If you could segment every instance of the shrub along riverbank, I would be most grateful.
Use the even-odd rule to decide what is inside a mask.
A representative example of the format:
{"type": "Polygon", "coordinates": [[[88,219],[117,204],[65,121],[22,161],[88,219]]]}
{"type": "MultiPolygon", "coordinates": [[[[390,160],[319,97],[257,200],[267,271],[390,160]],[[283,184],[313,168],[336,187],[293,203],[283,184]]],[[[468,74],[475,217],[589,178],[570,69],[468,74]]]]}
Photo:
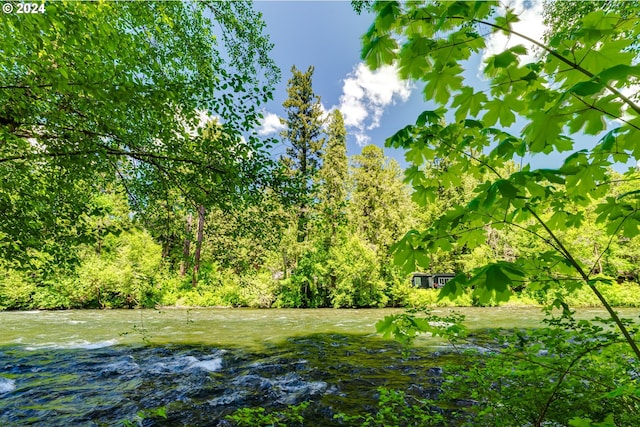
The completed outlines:
{"type": "MultiPolygon", "coordinates": [[[[158,306],[187,306],[208,307],[221,306],[263,308],[288,308],[332,306],[336,308],[383,307],[490,306],[529,306],[548,305],[560,297],[571,307],[594,307],[600,305],[594,293],[585,287],[569,290],[560,286],[555,293],[536,292],[526,288],[512,294],[508,302],[482,301],[469,290],[454,300],[447,298],[439,299],[439,289],[419,289],[412,287],[409,279],[399,279],[389,284],[381,283],[365,292],[357,286],[339,288],[322,299],[316,297],[317,305],[308,304],[314,294],[313,283],[302,284],[291,278],[275,280],[269,272],[247,276],[239,276],[230,271],[209,266],[203,270],[198,285],[193,287],[191,280],[178,275],[155,271],[155,267],[152,263],[127,262],[127,256],[119,260],[107,262],[98,258],[86,263],[73,275],[45,278],[13,271],[5,271],[0,277],[0,310],[128,308],[150,308],[158,306]],[[333,304],[320,304],[323,300],[333,304]]],[[[640,307],[640,285],[634,282],[603,283],[598,288],[612,305],[620,307],[640,307]]],[[[134,256],[135,248],[127,252],[129,256],[134,256]]]]}

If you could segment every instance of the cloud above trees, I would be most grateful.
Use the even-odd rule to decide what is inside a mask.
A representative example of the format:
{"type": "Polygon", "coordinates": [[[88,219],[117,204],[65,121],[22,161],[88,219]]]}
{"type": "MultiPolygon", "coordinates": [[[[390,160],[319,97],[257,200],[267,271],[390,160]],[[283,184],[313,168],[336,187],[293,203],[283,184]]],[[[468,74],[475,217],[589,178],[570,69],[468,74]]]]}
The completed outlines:
{"type": "MultiPolygon", "coordinates": [[[[328,108],[321,104],[324,119],[333,109],[337,108],[343,113],[345,125],[360,147],[371,142],[367,132],[379,127],[384,113],[387,108],[401,102],[406,102],[411,94],[412,87],[410,82],[401,80],[398,75],[397,67],[391,66],[386,66],[374,71],[370,70],[364,63],[359,63],[353,69],[343,80],[342,94],[339,99],[339,105],[328,108]]],[[[265,112],[257,133],[262,136],[277,134],[285,128],[278,115],[270,112],[265,112]]]]}
{"type": "Polygon", "coordinates": [[[345,126],[352,132],[359,146],[366,145],[370,139],[366,131],[379,127],[385,109],[399,101],[403,102],[407,101],[411,93],[411,86],[409,82],[401,80],[398,75],[397,68],[393,66],[386,66],[374,71],[370,70],[364,63],[359,63],[354,69],[343,81],[343,88],[339,108],[344,116],[345,126]]]}
{"type": "Polygon", "coordinates": [[[261,136],[265,136],[273,134],[277,134],[283,130],[284,130],[286,126],[280,122],[279,116],[273,113],[265,112],[261,121],[261,125],[258,130],[258,134],[261,136]]]}

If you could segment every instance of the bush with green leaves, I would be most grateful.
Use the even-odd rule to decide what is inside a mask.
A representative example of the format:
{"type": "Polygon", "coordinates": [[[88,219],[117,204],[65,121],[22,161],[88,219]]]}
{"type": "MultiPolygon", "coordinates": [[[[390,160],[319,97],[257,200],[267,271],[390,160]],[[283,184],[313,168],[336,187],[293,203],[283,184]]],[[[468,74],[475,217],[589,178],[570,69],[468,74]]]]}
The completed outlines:
{"type": "Polygon", "coordinates": [[[241,408],[232,414],[227,416],[226,419],[232,421],[237,427],[283,427],[304,426],[304,418],[303,414],[309,405],[308,401],[295,405],[290,405],[286,408],[280,411],[268,412],[263,407],[251,408],[241,408]]]}
{"type": "Polygon", "coordinates": [[[30,299],[36,288],[35,284],[27,279],[24,274],[8,268],[3,268],[0,274],[0,310],[11,309],[30,309],[30,299]]]}
{"type": "MultiPolygon", "coordinates": [[[[461,364],[450,366],[443,388],[442,400],[451,402],[472,400],[473,404],[466,412],[470,420],[464,426],[527,425],[538,427],[548,425],[569,425],[571,420],[581,419],[603,420],[612,418],[617,426],[633,426],[637,424],[637,414],[640,409],[640,389],[634,377],[637,367],[631,351],[615,330],[612,320],[576,321],[570,316],[550,321],[551,326],[534,330],[490,331],[489,336],[468,349],[461,364]]],[[[638,332],[637,326],[627,323],[635,337],[638,332]]]]}
{"type": "Polygon", "coordinates": [[[338,245],[331,248],[328,260],[329,275],[335,279],[330,291],[331,306],[337,307],[366,307],[377,306],[382,307],[386,305],[388,298],[385,293],[386,283],[381,279],[376,251],[357,235],[348,234],[343,236],[338,245]]]}
{"type": "Polygon", "coordinates": [[[156,282],[161,270],[161,246],[154,242],[150,235],[143,230],[132,229],[117,236],[108,235],[113,241],[109,244],[109,248],[97,253],[91,248],[86,248],[70,293],[72,304],[76,306],[93,308],[151,306],[155,305],[159,292],[156,282]]]}
{"type": "Polygon", "coordinates": [[[381,278],[379,261],[375,250],[359,235],[349,233],[344,231],[336,237],[335,242],[327,252],[321,247],[312,247],[305,250],[299,258],[297,265],[290,278],[281,281],[275,306],[284,307],[323,307],[332,306],[336,308],[345,307],[353,308],[360,307],[384,307],[388,300],[385,281],[381,278]]]}
{"type": "MultiPolygon", "coordinates": [[[[608,420],[612,420],[611,425],[632,427],[637,424],[637,414],[640,409],[640,386],[638,382],[638,365],[631,349],[617,331],[612,319],[576,320],[571,311],[566,310],[556,317],[551,316],[544,327],[528,330],[490,330],[470,332],[464,327],[463,317],[455,314],[443,317],[426,312],[418,317],[417,312],[391,315],[376,324],[377,332],[410,346],[420,334],[430,334],[447,338],[455,344],[453,362],[446,365],[441,391],[433,405],[450,410],[451,423],[461,426],[508,426],[589,425],[587,420],[598,420],[594,425],[607,425],[608,420]]],[[[623,320],[633,337],[640,338],[638,324],[627,320],[623,320]]]]}
{"type": "Polygon", "coordinates": [[[434,427],[447,425],[443,412],[434,406],[434,402],[429,400],[411,398],[402,391],[390,390],[383,388],[378,388],[378,409],[375,413],[366,415],[362,414],[354,415],[349,415],[341,413],[333,417],[341,420],[352,426],[373,427],[412,426],[429,426],[434,427]]]}
{"type": "Polygon", "coordinates": [[[327,271],[326,265],[327,261],[327,253],[321,248],[315,248],[305,245],[303,251],[298,259],[297,266],[289,278],[280,281],[276,306],[281,307],[299,308],[304,307],[314,308],[326,306],[328,298],[328,292],[326,279],[327,271]]]}

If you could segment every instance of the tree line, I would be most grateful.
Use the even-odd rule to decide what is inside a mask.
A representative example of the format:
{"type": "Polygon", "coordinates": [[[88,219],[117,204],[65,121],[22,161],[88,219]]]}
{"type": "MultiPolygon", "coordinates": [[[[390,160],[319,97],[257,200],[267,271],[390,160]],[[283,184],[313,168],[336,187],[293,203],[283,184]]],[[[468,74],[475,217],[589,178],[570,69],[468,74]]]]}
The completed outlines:
{"type": "MultiPolygon", "coordinates": [[[[533,171],[517,166],[512,156],[521,153],[524,142],[494,126],[509,124],[513,113],[493,111],[505,103],[460,85],[458,78],[425,86],[425,95],[444,103],[454,90],[457,123],[446,124],[441,111],[426,111],[411,125],[388,140],[387,145],[405,148],[410,167],[404,171],[376,145],[367,145],[358,156],[347,157],[345,122],[337,109],[325,117],[312,84],[314,68],[290,70],[281,138],[287,152],[277,159],[271,154],[278,141],[257,136],[261,105],[270,99],[280,72],[269,58],[270,43],[259,15],[244,3],[151,3],[155,16],[138,4],[57,2],[45,14],[32,17],[12,16],[1,24],[19,43],[6,39],[1,48],[12,54],[3,60],[0,165],[2,172],[0,238],[0,306],[4,308],[127,307],[169,304],[304,307],[362,307],[412,304],[419,296],[407,280],[412,271],[461,273],[461,278],[484,277],[505,285],[484,287],[485,279],[472,285],[445,288],[449,295],[471,294],[468,304],[491,304],[520,294],[537,303],[572,293],[579,284],[548,249],[548,241],[525,214],[534,201],[542,206],[535,215],[554,230],[557,241],[572,242],[573,260],[594,277],[638,281],[638,236],[632,232],[634,210],[619,235],[604,219],[620,207],[610,200],[629,199],[636,192],[637,172],[617,173],[605,159],[591,164],[578,152],[558,171],[533,171]],[[502,196],[507,198],[503,218],[488,213],[502,196]],[[497,144],[490,158],[484,158],[481,144],[497,144]],[[463,220],[480,207],[484,210],[466,226],[463,220]],[[463,118],[486,110],[483,120],[463,118]],[[521,275],[524,261],[535,275],[521,275]],[[435,150],[419,141],[438,141],[435,150]],[[505,227],[513,219],[524,220],[515,227],[505,227]],[[548,283],[564,283],[550,292],[548,283]],[[97,46],[88,58],[87,45],[97,46]],[[196,37],[185,29],[198,28],[196,37]],[[96,30],[87,36],[86,25],[96,30]],[[561,205],[559,194],[568,195],[561,205]]],[[[372,67],[395,60],[383,43],[393,43],[386,26],[399,11],[386,2],[369,36],[376,44],[365,44],[364,57],[372,67]]],[[[523,52],[513,49],[489,61],[486,70],[500,89],[516,73],[529,85],[538,70],[519,66],[516,58],[523,52]]],[[[534,152],[568,143],[565,137],[534,133],[534,129],[553,131],[546,123],[525,128],[534,152]]],[[[457,72],[455,66],[435,56],[432,74],[423,75],[401,56],[400,69],[404,77],[440,78],[440,71],[457,72]]],[[[445,40],[433,42],[464,58],[480,39],[470,32],[461,49],[445,40]]],[[[571,81],[574,96],[592,96],[607,83],[571,81]]],[[[597,132],[596,120],[578,118],[573,128],[597,132]]],[[[602,142],[609,145],[612,138],[627,140],[627,134],[613,130],[602,142]]],[[[609,78],[635,74],[621,64],[609,78]]],[[[631,156],[625,148],[613,157],[631,156]]]]}
{"type": "MultiPolygon", "coordinates": [[[[319,97],[312,88],[313,66],[302,72],[294,66],[287,87],[285,129],[280,136],[288,149],[263,172],[264,182],[251,188],[247,195],[230,195],[221,203],[193,203],[176,185],[162,198],[147,201],[144,207],[124,181],[109,182],[90,196],[84,212],[85,241],[72,245],[76,260],[56,265],[46,262],[46,251],[40,264],[31,258],[29,268],[17,268],[4,261],[0,300],[2,308],[137,307],[167,305],[282,307],[371,307],[437,304],[434,293],[414,290],[401,263],[412,258],[402,252],[402,240],[413,230],[432,226],[445,211],[473,200],[476,188],[488,179],[488,174],[450,173],[455,165],[439,160],[405,171],[377,145],[366,145],[358,155],[347,157],[347,132],[339,109],[323,115],[319,97]],[[405,181],[417,173],[433,182],[431,191],[412,190],[405,181]]],[[[603,225],[596,224],[598,198],[588,205],[571,205],[571,214],[583,219],[581,227],[560,232],[561,237],[576,242],[576,255],[598,275],[636,281],[640,256],[637,237],[610,240],[603,225]]],[[[428,254],[429,272],[465,273],[491,262],[533,258],[544,251],[545,244],[524,231],[511,233],[489,224],[470,231],[484,242],[474,247],[455,241],[448,251],[442,246],[428,254]]],[[[549,301],[548,293],[522,283],[508,290],[527,304],[542,304],[549,301]]],[[[223,128],[215,119],[200,125],[202,137],[213,140],[222,136],[223,128]]],[[[472,305],[496,304],[495,295],[468,296],[457,303],[472,305]]],[[[619,184],[603,198],[628,193],[631,183],[614,174],[619,184]]],[[[513,162],[503,165],[502,173],[516,173],[519,169],[513,162]]],[[[617,301],[630,306],[639,302],[635,296],[617,301]]],[[[591,305],[598,302],[583,296],[576,302],[591,305]]],[[[555,214],[550,211],[543,216],[552,221],[555,214]]]]}

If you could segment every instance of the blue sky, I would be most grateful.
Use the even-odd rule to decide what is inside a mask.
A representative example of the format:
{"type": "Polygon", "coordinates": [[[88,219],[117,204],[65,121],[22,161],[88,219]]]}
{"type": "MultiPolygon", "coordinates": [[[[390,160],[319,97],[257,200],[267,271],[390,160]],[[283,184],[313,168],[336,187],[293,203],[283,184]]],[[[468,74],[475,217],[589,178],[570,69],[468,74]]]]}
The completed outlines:
{"type": "MultiPolygon", "coordinates": [[[[361,37],[368,29],[374,18],[365,12],[358,16],[352,9],[349,1],[257,1],[254,7],[263,14],[267,32],[274,45],[272,56],[282,71],[282,78],[275,92],[274,100],[264,107],[265,120],[260,132],[264,135],[277,137],[281,129],[278,117],[286,115],[282,105],[286,97],[286,86],[292,64],[304,71],[312,64],[315,68],[313,83],[315,91],[321,98],[324,109],[340,108],[344,116],[348,134],[347,148],[349,155],[358,154],[363,146],[369,143],[384,146],[384,140],[403,127],[413,122],[422,111],[435,108],[434,104],[424,100],[420,84],[401,82],[392,68],[375,72],[369,71],[360,59],[361,37]]],[[[510,0],[510,4],[520,13],[521,21],[514,25],[514,29],[541,41],[544,29],[542,21],[542,1],[510,0]]],[[[487,46],[484,57],[497,53],[523,41],[500,35],[493,35],[486,40],[487,46]]],[[[555,154],[550,156],[539,155],[532,159],[524,159],[535,167],[558,167],[563,156],[555,154]]],[[[480,77],[481,58],[474,58],[469,70],[464,74],[469,83],[477,87],[486,85],[480,77]]],[[[387,156],[395,158],[403,167],[407,166],[403,151],[384,148],[387,156]]],[[[274,155],[284,154],[285,146],[282,142],[275,150],[274,155]]]]}
{"type": "MultiPolygon", "coordinates": [[[[274,44],[272,56],[282,71],[282,79],[276,90],[274,100],[265,107],[266,125],[263,130],[274,130],[270,135],[277,136],[277,124],[276,116],[285,116],[282,104],[286,98],[286,85],[292,65],[304,71],[312,64],[315,68],[313,81],[314,91],[320,96],[324,109],[340,108],[346,119],[348,135],[348,155],[358,154],[365,143],[372,143],[383,146],[385,139],[407,124],[414,122],[418,114],[426,107],[419,90],[410,90],[409,82],[400,82],[391,70],[374,73],[365,68],[360,59],[360,38],[367,30],[373,19],[371,15],[364,13],[359,16],[352,9],[349,1],[257,1],[254,8],[262,13],[271,39],[274,44]]],[[[402,151],[385,149],[386,154],[404,163],[402,151]]],[[[276,149],[284,153],[284,145],[276,149]]]]}

